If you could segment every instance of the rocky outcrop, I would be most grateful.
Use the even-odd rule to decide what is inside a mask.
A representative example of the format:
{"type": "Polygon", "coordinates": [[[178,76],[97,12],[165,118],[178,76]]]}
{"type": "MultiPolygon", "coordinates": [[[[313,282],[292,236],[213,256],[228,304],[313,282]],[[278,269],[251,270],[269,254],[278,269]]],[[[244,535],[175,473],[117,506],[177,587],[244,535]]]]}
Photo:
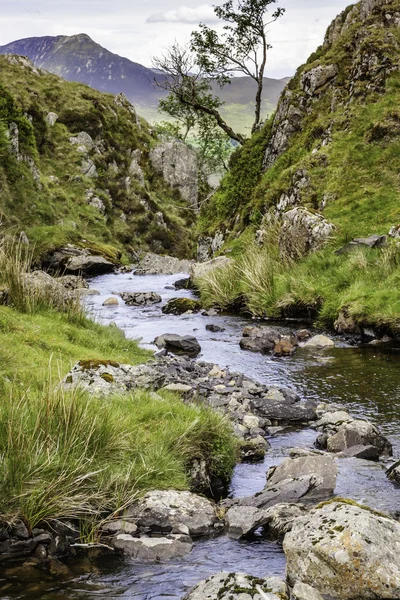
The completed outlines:
{"type": "Polygon", "coordinates": [[[194,589],[185,596],[183,600],[250,600],[288,600],[286,593],[286,586],[284,581],[274,577],[262,579],[241,573],[234,573],[222,572],[212,576],[196,585],[194,589]]]}
{"type": "Polygon", "coordinates": [[[160,143],[151,150],[150,155],[150,160],[153,167],[158,173],[160,173],[171,188],[179,190],[182,197],[192,206],[198,207],[198,195],[199,191],[198,186],[199,170],[196,152],[190,148],[184,143],[178,139],[165,137],[161,139],[160,143]]]}
{"type": "Polygon", "coordinates": [[[282,223],[279,238],[279,245],[282,256],[286,256],[292,259],[298,259],[303,257],[309,253],[321,249],[331,237],[335,230],[335,226],[327,221],[321,214],[311,212],[307,209],[303,207],[297,207],[282,214],[282,223]]]}
{"type": "Polygon", "coordinates": [[[292,530],[285,537],[283,545],[287,561],[287,578],[290,585],[300,581],[317,589],[325,597],[327,593],[332,600],[375,600],[379,598],[400,599],[400,524],[396,521],[350,502],[338,500],[313,510],[306,516],[295,521],[292,530]]]}
{"type": "Polygon", "coordinates": [[[224,256],[220,256],[210,260],[206,262],[198,263],[193,264],[190,269],[190,278],[195,281],[198,278],[204,277],[216,269],[221,268],[225,268],[232,264],[232,260],[228,257],[224,256]]]}
{"type": "Polygon", "coordinates": [[[199,236],[197,244],[197,262],[201,263],[206,262],[212,259],[215,253],[221,249],[224,243],[225,235],[221,232],[217,232],[214,237],[206,236],[199,236]]]}

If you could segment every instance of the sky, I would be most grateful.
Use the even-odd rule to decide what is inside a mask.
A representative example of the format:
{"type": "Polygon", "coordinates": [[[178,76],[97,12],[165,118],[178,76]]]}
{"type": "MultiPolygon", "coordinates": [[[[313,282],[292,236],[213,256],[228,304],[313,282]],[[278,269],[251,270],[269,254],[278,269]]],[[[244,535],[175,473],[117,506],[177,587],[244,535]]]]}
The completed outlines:
{"type": "MultiPolygon", "coordinates": [[[[212,5],[222,4],[224,0],[214,0],[210,3],[199,0],[0,0],[0,46],[22,38],[49,35],[71,35],[79,33],[87,33],[97,42],[111,51],[151,68],[153,57],[160,56],[167,47],[176,40],[181,43],[187,42],[200,21],[212,27],[218,27],[212,5]]],[[[269,40],[273,47],[269,52],[266,76],[278,78],[292,75],[297,67],[304,62],[322,41],[327,27],[336,15],[349,4],[349,0],[277,0],[277,5],[286,9],[286,14],[270,27],[269,40]]]]}

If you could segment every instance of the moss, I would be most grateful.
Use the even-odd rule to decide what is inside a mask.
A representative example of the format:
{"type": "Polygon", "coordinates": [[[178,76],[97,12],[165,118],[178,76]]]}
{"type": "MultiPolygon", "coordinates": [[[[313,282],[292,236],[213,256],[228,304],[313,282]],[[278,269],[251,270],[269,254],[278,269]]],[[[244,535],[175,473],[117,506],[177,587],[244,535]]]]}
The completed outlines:
{"type": "Polygon", "coordinates": [[[325,506],[335,504],[339,505],[343,505],[343,504],[357,507],[379,517],[390,518],[388,515],[370,508],[370,507],[360,504],[357,502],[347,498],[337,497],[320,503],[315,507],[317,510],[322,508],[325,506]]]}
{"type": "Polygon", "coordinates": [[[180,315],[188,311],[197,312],[201,310],[202,306],[200,302],[192,299],[186,298],[174,298],[169,300],[166,305],[162,309],[163,314],[169,314],[180,315]]]}
{"type": "Polygon", "coordinates": [[[106,366],[104,367],[111,366],[116,368],[120,368],[120,364],[114,361],[110,360],[100,360],[92,359],[90,360],[82,360],[78,363],[82,370],[97,370],[102,366],[106,366]]]}
{"type": "Polygon", "coordinates": [[[108,383],[113,383],[115,381],[114,376],[108,373],[104,373],[100,375],[101,378],[108,383]]]}

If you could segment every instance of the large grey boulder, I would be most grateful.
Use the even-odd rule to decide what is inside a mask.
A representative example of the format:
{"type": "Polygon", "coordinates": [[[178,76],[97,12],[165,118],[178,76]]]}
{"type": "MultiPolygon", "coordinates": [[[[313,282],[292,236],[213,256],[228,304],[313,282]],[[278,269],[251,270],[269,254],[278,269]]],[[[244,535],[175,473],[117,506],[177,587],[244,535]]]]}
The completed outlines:
{"type": "Polygon", "coordinates": [[[307,422],[315,420],[317,416],[315,408],[316,404],[311,401],[302,401],[296,394],[291,391],[286,389],[271,388],[259,397],[254,398],[250,400],[250,408],[255,414],[280,423],[286,423],[307,422]]]}
{"type": "Polygon", "coordinates": [[[160,295],[154,292],[123,292],[119,294],[124,301],[128,306],[136,306],[157,304],[162,302],[162,299],[160,295]]]}
{"type": "Polygon", "coordinates": [[[235,539],[239,539],[252,533],[261,526],[269,539],[282,539],[286,533],[292,529],[293,523],[297,518],[304,515],[307,511],[303,505],[297,504],[277,504],[266,509],[260,509],[254,506],[234,506],[228,509],[225,516],[228,534],[235,539]]]}
{"type": "Polygon", "coordinates": [[[199,583],[185,596],[183,600],[287,600],[286,589],[285,583],[277,578],[273,577],[265,579],[260,579],[241,573],[236,573],[220,572],[199,583]]]}
{"type": "Polygon", "coordinates": [[[217,269],[229,267],[234,262],[228,257],[224,256],[220,256],[212,259],[208,261],[199,263],[195,263],[191,266],[190,271],[190,278],[193,280],[204,277],[204,276],[208,275],[217,269]]]}
{"type": "Polygon", "coordinates": [[[150,151],[150,161],[154,169],[162,176],[165,181],[171,188],[179,190],[182,197],[189,204],[197,208],[199,191],[198,187],[199,175],[199,169],[197,155],[196,151],[190,148],[184,143],[176,138],[164,137],[159,144],[150,151]]]}
{"type": "Polygon", "coordinates": [[[333,452],[342,452],[350,448],[357,446],[372,446],[376,447],[380,455],[392,456],[392,446],[388,439],[380,433],[377,427],[370,422],[355,418],[352,422],[343,424],[334,435],[328,436],[326,446],[328,451],[333,452]]]}
{"type": "Polygon", "coordinates": [[[236,506],[255,507],[261,509],[265,509],[280,504],[289,504],[302,502],[306,502],[308,498],[314,501],[313,490],[322,482],[313,474],[308,474],[295,478],[288,478],[276,484],[266,486],[263,491],[253,496],[246,497],[233,501],[229,502],[236,506]]]}
{"type": "Polygon", "coordinates": [[[76,256],[71,258],[69,262],[65,266],[65,274],[84,274],[87,276],[91,276],[109,273],[115,270],[115,265],[102,256],[89,255],[87,256],[76,256]]]}
{"type": "Polygon", "coordinates": [[[133,558],[145,561],[156,562],[176,559],[184,557],[192,551],[193,543],[189,536],[181,535],[171,535],[164,537],[148,537],[136,538],[129,534],[119,534],[111,541],[114,548],[133,558]]]}
{"type": "Polygon", "coordinates": [[[175,334],[164,334],[157,337],[154,342],[159,349],[164,348],[168,351],[170,351],[175,354],[183,355],[191,357],[196,357],[201,351],[201,347],[195,336],[182,336],[175,334]]]}
{"type": "Polygon", "coordinates": [[[30,273],[22,275],[22,285],[25,294],[30,296],[35,303],[35,301],[39,303],[42,301],[49,303],[56,307],[62,308],[67,306],[71,302],[72,297],[66,287],[56,279],[52,277],[47,273],[42,271],[34,271],[30,273]]]}
{"type": "Polygon", "coordinates": [[[307,254],[318,250],[322,248],[332,236],[335,230],[335,226],[327,221],[322,215],[310,211],[303,207],[295,207],[282,215],[282,224],[279,237],[279,246],[282,256],[287,256],[293,259],[297,259],[301,258],[307,254]]]}
{"type": "Polygon", "coordinates": [[[390,599],[395,600],[400,598],[400,524],[396,521],[357,505],[341,501],[333,501],[311,511],[307,516],[296,521],[291,531],[285,537],[283,545],[287,561],[287,577],[289,585],[293,586],[299,581],[318,589],[323,596],[332,600],[365,600],[390,599]]]}
{"type": "Polygon", "coordinates": [[[272,328],[247,326],[243,330],[243,336],[240,341],[240,347],[244,350],[255,352],[260,352],[264,354],[271,352],[275,347],[281,338],[280,333],[275,329],[272,328]]]}
{"type": "Polygon", "coordinates": [[[335,489],[338,470],[335,460],[331,457],[326,455],[311,455],[309,456],[294,458],[287,458],[279,465],[270,469],[267,478],[267,487],[274,486],[288,479],[294,480],[305,475],[310,475],[315,477],[315,487],[307,493],[307,500],[314,500],[326,498],[332,494],[335,489]]]}
{"type": "Polygon", "coordinates": [[[187,491],[166,490],[149,492],[141,499],[131,505],[126,511],[126,517],[133,518],[140,529],[150,530],[154,532],[171,532],[176,526],[183,524],[188,528],[190,536],[194,537],[214,534],[222,525],[216,514],[216,506],[212,501],[187,491]]]}
{"type": "Polygon", "coordinates": [[[64,275],[66,276],[57,277],[56,280],[57,282],[62,284],[65,288],[69,290],[73,290],[88,289],[89,285],[87,281],[80,276],[72,275],[64,275]]]}
{"type": "Polygon", "coordinates": [[[322,87],[326,85],[330,81],[335,78],[338,72],[336,65],[320,65],[312,69],[304,72],[301,77],[301,83],[300,83],[302,90],[311,96],[320,93],[322,87]]]}

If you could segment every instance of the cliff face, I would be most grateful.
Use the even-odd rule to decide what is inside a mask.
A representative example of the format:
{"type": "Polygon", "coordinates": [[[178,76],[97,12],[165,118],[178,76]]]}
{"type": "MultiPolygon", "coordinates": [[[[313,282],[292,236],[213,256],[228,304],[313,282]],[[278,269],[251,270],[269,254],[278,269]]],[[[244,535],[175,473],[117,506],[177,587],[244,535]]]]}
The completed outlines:
{"type": "MultiPolygon", "coordinates": [[[[134,108],[123,94],[115,96],[100,93],[86,86],[68,82],[38,69],[26,58],[6,54],[0,57],[0,135],[0,208],[3,226],[25,231],[29,240],[35,244],[40,255],[67,243],[111,245],[121,250],[134,251],[142,248],[184,256],[190,255],[192,250],[191,229],[195,214],[179,192],[188,184],[185,173],[177,173],[173,182],[164,179],[151,164],[150,153],[159,143],[144,120],[138,117],[134,108]]],[[[196,185],[195,157],[189,156],[192,163],[196,185]]]]}
{"type": "Polygon", "coordinates": [[[316,249],[333,236],[339,239],[387,232],[400,218],[398,195],[400,116],[398,109],[400,97],[400,4],[399,0],[364,0],[341,13],[329,27],[323,44],[296,73],[283,92],[274,116],[262,131],[233,156],[231,171],[222,183],[220,190],[204,210],[201,219],[201,229],[204,234],[228,229],[228,238],[238,237],[248,227],[258,231],[258,240],[266,239],[270,227],[280,224],[283,238],[300,227],[299,223],[312,220],[318,231],[316,249]]]}

